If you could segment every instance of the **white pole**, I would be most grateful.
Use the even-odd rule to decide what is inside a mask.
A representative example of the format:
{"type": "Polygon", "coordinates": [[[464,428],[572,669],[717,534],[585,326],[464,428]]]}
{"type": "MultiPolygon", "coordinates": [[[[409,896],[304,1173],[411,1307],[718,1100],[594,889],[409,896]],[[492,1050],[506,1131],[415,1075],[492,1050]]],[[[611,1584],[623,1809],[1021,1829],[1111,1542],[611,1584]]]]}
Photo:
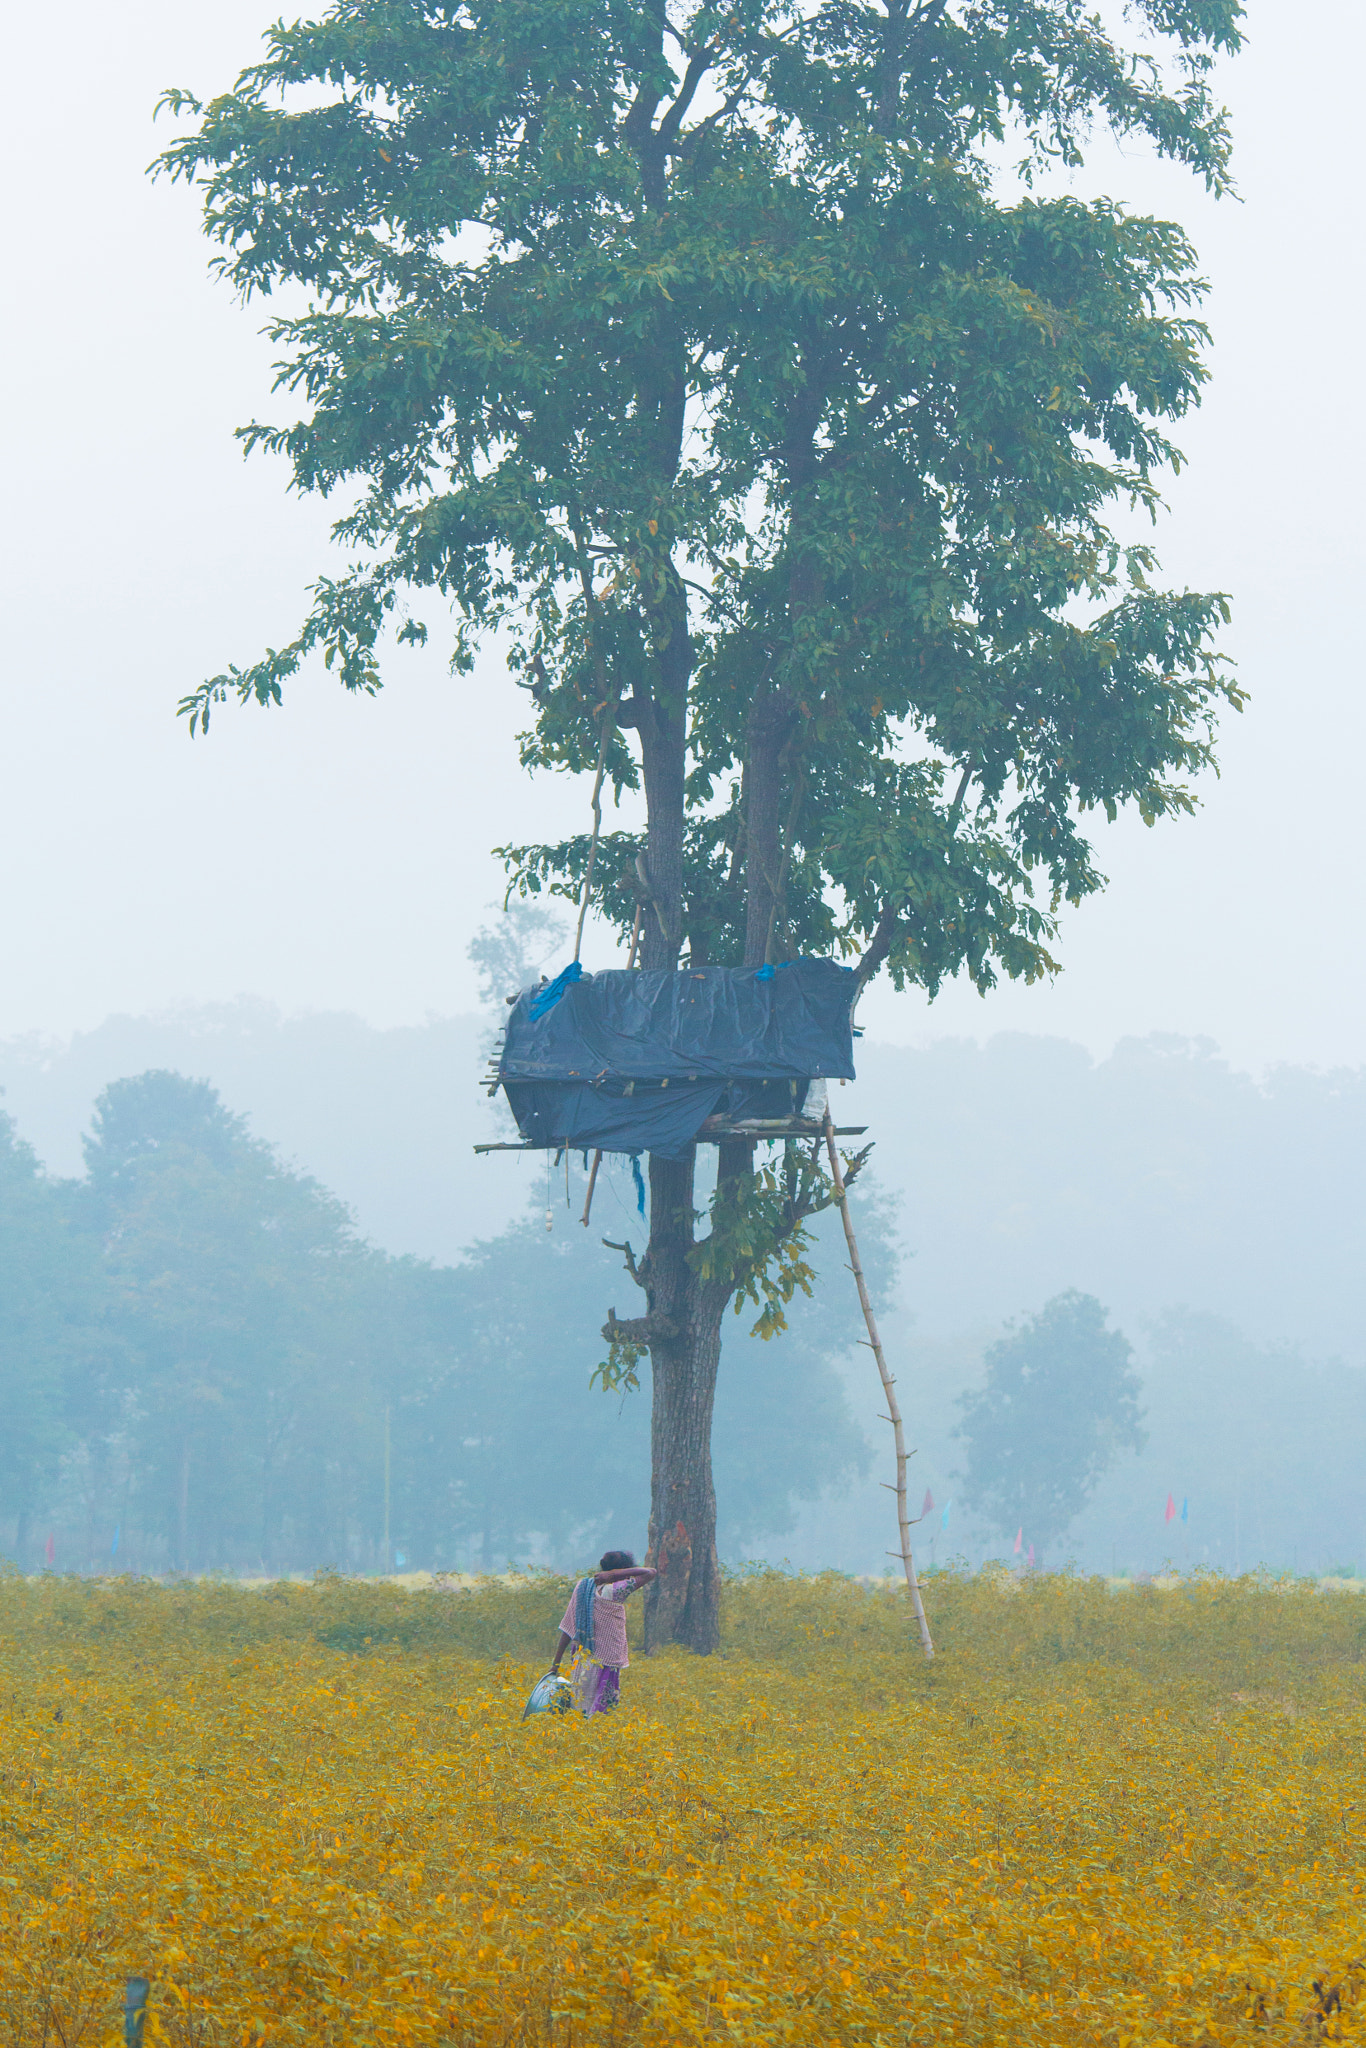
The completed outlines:
{"type": "Polygon", "coordinates": [[[386,1404],[385,1415],[384,1462],[384,1574],[390,1573],[392,1566],[392,1554],[390,1544],[391,1464],[391,1408],[386,1404]]]}

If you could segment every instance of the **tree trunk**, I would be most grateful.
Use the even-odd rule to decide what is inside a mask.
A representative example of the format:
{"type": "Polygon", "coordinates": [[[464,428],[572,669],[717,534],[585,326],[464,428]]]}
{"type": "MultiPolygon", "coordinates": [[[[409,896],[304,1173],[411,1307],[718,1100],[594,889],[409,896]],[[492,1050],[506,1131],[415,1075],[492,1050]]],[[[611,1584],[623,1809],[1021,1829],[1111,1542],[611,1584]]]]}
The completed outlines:
{"type": "Polygon", "coordinates": [[[645,1651],[675,1640],[704,1655],[718,1647],[720,1578],[715,1538],[716,1508],[711,1466],[711,1427],[726,1290],[698,1279],[686,1259],[693,1246],[694,1150],[682,1161],[650,1159],[651,1241],[647,1268],[652,1378],[652,1484],[648,1558],[661,1572],[646,1597],[645,1651]]]}
{"type": "Polygon", "coordinates": [[[792,729],[792,715],[776,693],[766,689],[752,707],[747,732],[744,823],[746,912],[744,966],[758,968],[768,960],[786,957],[784,906],[785,885],[782,813],[784,799],[782,749],[792,729]]]}
{"type": "MultiPolygon", "coordinates": [[[[673,1640],[708,1655],[719,1642],[719,1571],[715,1539],[715,1498],[711,1472],[710,1437],[725,1292],[699,1280],[692,1269],[695,1149],[682,1160],[649,1159],[650,1237],[641,1271],[650,1310],[646,1319],[652,1374],[652,1490],[647,1557],[662,1573],[646,1595],[645,1652],[673,1640]]],[[[687,690],[692,658],[684,588],[675,582],[661,630],[655,690],[639,725],[648,819],[646,872],[650,893],[642,925],[642,959],[644,967],[675,970],[684,928],[683,846],[684,842],[687,690]]]]}
{"type": "Polygon", "coordinates": [[[646,1608],[645,1649],[647,1654],[663,1642],[677,1641],[705,1656],[718,1648],[720,1618],[720,1576],[716,1542],[716,1504],[711,1467],[711,1427],[719,1357],[722,1303],[711,1314],[690,1316],[678,1338],[652,1347],[652,1495],[648,1557],[662,1574],[651,1588],[646,1608]]]}

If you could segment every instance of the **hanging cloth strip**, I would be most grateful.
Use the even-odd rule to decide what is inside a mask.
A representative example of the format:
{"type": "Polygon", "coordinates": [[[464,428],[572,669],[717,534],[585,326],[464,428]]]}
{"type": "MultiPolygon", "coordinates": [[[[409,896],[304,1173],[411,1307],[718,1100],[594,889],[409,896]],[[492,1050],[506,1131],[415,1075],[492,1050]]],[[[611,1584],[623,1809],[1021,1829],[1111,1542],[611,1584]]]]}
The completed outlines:
{"type": "Polygon", "coordinates": [[[594,1656],[594,1603],[597,1589],[593,1578],[589,1576],[579,1581],[575,1587],[573,1604],[574,1646],[590,1658],[594,1656]]]}
{"type": "Polygon", "coordinates": [[[569,987],[582,979],[584,970],[577,958],[548,984],[533,996],[529,1013],[532,1021],[537,1021],[555,1007],[569,987]]]}

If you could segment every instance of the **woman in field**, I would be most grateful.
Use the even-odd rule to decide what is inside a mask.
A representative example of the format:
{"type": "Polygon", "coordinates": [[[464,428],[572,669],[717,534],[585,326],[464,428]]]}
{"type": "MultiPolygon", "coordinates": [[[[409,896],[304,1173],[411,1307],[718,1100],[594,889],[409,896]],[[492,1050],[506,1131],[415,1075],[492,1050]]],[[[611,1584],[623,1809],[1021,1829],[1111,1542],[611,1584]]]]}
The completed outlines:
{"type": "Polygon", "coordinates": [[[653,1568],[636,1566],[632,1552],[611,1549],[601,1557],[599,1571],[577,1582],[561,1621],[559,1640],[551,1668],[557,1676],[564,1656],[571,1647],[576,1651],[571,1677],[578,1704],[586,1716],[615,1707],[619,1694],[619,1673],[629,1664],[624,1603],[635,1590],[659,1576],[653,1568]]]}

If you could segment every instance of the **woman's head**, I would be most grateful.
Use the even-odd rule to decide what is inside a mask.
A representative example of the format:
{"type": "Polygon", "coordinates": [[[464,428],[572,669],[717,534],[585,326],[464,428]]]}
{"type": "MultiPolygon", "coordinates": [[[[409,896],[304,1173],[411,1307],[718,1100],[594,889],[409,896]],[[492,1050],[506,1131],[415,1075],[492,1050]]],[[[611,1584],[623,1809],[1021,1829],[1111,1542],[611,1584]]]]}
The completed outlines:
{"type": "Polygon", "coordinates": [[[623,1550],[613,1549],[603,1554],[600,1560],[599,1570],[607,1571],[629,1569],[635,1566],[636,1561],[633,1553],[623,1550]]]}

